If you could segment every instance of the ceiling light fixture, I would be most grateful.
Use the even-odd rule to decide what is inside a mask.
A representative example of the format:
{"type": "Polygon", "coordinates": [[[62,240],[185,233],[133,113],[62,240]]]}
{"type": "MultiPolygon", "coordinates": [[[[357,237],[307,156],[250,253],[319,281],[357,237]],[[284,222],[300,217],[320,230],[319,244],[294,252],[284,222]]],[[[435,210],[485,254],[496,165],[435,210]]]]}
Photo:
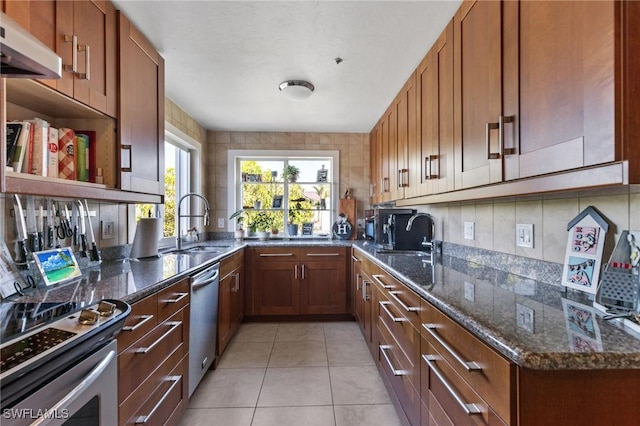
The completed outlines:
{"type": "Polygon", "coordinates": [[[279,90],[289,99],[295,101],[301,101],[309,98],[315,89],[314,85],[309,82],[301,80],[288,80],[283,82],[279,86],[279,90]]]}

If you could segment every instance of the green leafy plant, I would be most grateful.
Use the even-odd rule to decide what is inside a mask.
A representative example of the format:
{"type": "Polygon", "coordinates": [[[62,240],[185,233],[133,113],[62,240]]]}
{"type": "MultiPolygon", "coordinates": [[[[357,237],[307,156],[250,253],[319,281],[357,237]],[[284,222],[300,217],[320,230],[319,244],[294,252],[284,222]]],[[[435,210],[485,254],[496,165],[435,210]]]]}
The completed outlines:
{"type": "Polygon", "coordinates": [[[263,211],[259,211],[253,219],[252,224],[258,232],[264,232],[268,231],[272,229],[274,223],[274,219],[272,215],[268,212],[263,211]]]}
{"type": "Polygon", "coordinates": [[[243,229],[243,225],[245,218],[245,211],[243,210],[239,210],[235,212],[229,217],[229,221],[230,220],[236,219],[237,228],[238,230],[242,230],[243,229]]]}
{"type": "Polygon", "coordinates": [[[283,170],[283,178],[288,180],[291,182],[296,182],[298,177],[300,173],[300,169],[298,167],[288,164],[290,165],[285,166],[283,170]]]}

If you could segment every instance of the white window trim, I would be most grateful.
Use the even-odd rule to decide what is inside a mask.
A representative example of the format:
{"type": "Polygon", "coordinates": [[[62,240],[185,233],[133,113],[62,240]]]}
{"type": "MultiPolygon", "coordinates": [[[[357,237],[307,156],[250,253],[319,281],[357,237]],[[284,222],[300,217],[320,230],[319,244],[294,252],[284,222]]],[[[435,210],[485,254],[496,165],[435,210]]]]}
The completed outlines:
{"type": "MultiPolygon", "coordinates": [[[[241,189],[236,177],[240,176],[239,169],[240,165],[238,160],[245,159],[263,159],[287,157],[289,159],[307,159],[310,157],[327,157],[332,159],[332,175],[330,180],[331,188],[331,212],[335,213],[338,207],[339,179],[340,172],[339,155],[339,151],[335,150],[232,150],[228,150],[227,157],[227,167],[229,187],[228,194],[228,204],[227,219],[236,209],[237,202],[241,195],[240,193],[241,189]]],[[[230,232],[235,232],[235,221],[228,221],[227,231],[230,232]]]]}

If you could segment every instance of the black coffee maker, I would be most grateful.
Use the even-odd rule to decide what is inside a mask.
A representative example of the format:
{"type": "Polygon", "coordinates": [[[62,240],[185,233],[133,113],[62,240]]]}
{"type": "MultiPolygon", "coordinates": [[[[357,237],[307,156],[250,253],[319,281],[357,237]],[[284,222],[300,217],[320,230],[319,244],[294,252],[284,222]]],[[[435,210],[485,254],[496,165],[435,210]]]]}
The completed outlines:
{"type": "Polygon", "coordinates": [[[412,209],[377,209],[375,217],[375,243],[385,249],[394,250],[425,250],[424,241],[431,242],[434,237],[434,225],[431,216],[422,215],[416,216],[416,211],[412,209]],[[410,231],[406,230],[408,223],[412,217],[414,217],[410,231]]]}

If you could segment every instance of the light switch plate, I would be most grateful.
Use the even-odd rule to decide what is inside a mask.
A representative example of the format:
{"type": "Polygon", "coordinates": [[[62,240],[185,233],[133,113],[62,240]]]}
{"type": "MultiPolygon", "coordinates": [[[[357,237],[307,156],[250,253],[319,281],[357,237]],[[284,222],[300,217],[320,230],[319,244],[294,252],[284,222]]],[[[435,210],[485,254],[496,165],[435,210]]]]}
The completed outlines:
{"type": "Polygon", "coordinates": [[[473,302],[475,301],[475,286],[473,283],[465,281],[464,284],[464,298],[470,301],[473,302]]]}
{"type": "Polygon", "coordinates": [[[217,227],[219,228],[223,228],[225,227],[224,218],[218,218],[218,220],[217,227]]]}
{"type": "Polygon", "coordinates": [[[516,305],[516,312],[517,326],[526,330],[531,333],[534,333],[534,310],[531,308],[518,303],[516,305]]]}
{"type": "Polygon", "coordinates": [[[533,248],[534,246],[534,239],[533,224],[516,224],[516,245],[520,247],[533,248]]]}
{"type": "Polygon", "coordinates": [[[474,222],[464,222],[464,239],[470,240],[474,240],[474,222]]]}
{"type": "Polygon", "coordinates": [[[115,238],[115,223],[112,221],[101,221],[101,238],[102,240],[106,240],[115,238]]]}

